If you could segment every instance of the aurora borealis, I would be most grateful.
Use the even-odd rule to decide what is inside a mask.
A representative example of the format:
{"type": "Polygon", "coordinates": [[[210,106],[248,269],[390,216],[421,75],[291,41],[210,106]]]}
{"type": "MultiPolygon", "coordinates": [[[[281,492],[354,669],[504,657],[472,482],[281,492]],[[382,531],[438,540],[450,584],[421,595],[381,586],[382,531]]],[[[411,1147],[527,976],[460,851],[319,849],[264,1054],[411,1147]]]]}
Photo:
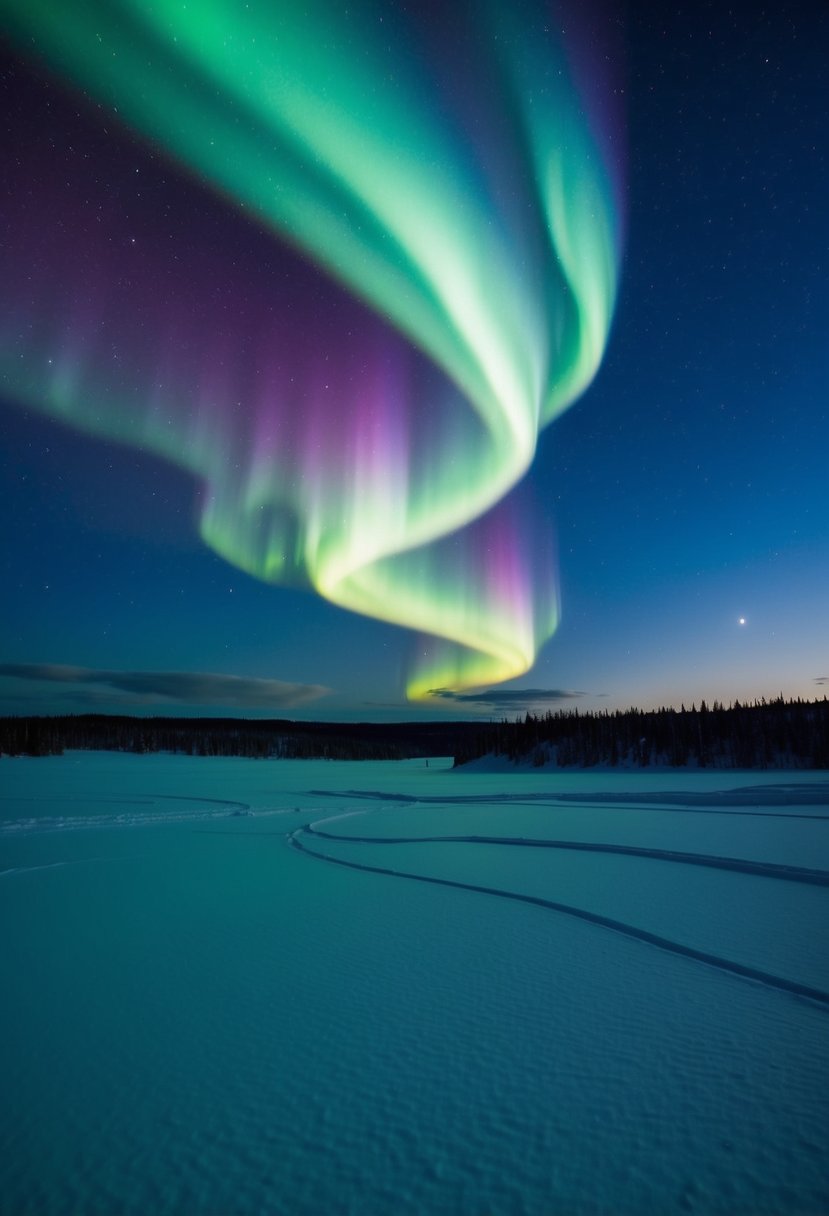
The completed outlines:
{"type": "Polygon", "coordinates": [[[785,1],[762,14],[748,2],[675,11],[657,3],[490,6],[270,6],[135,4],[54,5],[0,0],[0,148],[8,184],[0,214],[0,478],[6,519],[0,533],[0,698],[6,710],[222,711],[242,703],[186,699],[125,692],[137,673],[189,675],[217,691],[224,677],[266,681],[250,693],[254,713],[276,686],[304,716],[363,718],[513,712],[562,704],[599,708],[819,693],[828,679],[829,533],[826,506],[829,290],[823,100],[829,87],[829,14],[785,1]],[[56,669],[87,672],[78,685],[50,680],[56,669]],[[267,66],[278,33],[279,72],[267,66]]]}
{"type": "MultiPolygon", "coordinates": [[[[494,508],[532,464],[539,430],[576,399],[596,373],[606,343],[616,294],[620,247],[618,147],[597,118],[608,105],[601,77],[582,95],[575,50],[538,8],[457,7],[445,20],[461,27],[466,56],[463,72],[441,52],[441,18],[418,24],[385,6],[269,5],[104,2],[80,7],[26,2],[7,14],[22,47],[32,38],[40,54],[221,201],[295,247],[300,257],[280,255],[278,275],[245,266],[218,247],[193,242],[170,274],[163,232],[148,220],[139,235],[143,255],[128,271],[110,255],[114,235],[130,222],[105,186],[98,200],[82,164],[74,180],[33,165],[34,197],[20,198],[14,263],[31,284],[26,309],[2,335],[3,373],[14,397],[86,431],[139,446],[179,464],[203,482],[200,535],[229,562],[267,582],[304,582],[338,605],[431,635],[408,681],[409,696],[482,685],[522,674],[557,624],[557,604],[548,550],[528,547],[529,522],[494,508]],[[44,258],[43,219],[46,209],[63,217],[44,258]],[[307,258],[317,266],[309,294],[307,258]]],[[[159,192],[165,228],[188,223],[159,192]]]]}

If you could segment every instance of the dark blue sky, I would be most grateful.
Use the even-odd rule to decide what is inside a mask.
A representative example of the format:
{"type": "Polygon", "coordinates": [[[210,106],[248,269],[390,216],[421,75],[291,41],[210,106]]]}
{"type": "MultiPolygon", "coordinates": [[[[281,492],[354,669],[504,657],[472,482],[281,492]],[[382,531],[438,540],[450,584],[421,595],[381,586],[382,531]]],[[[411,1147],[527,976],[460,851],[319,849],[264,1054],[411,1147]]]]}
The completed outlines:
{"type": "MultiPolygon", "coordinates": [[[[829,175],[825,135],[829,113],[829,14],[824,4],[784,2],[764,9],[752,4],[632,5],[620,19],[627,60],[622,75],[628,132],[627,229],[619,299],[605,362],[588,393],[543,433],[529,481],[542,519],[556,537],[563,619],[530,673],[505,688],[547,689],[546,705],[615,708],[784,695],[810,697],[829,691],[829,175]]],[[[0,405],[0,476],[5,511],[0,546],[0,712],[270,712],[274,716],[380,719],[438,712],[406,707],[402,688],[413,639],[405,630],[345,612],[304,591],[268,586],[234,569],[200,542],[195,527],[197,484],[153,455],[86,437],[7,400],[0,405]],[[204,683],[199,697],[183,682],[179,699],[167,695],[176,684],[126,673],[209,673],[243,678],[244,684],[204,683]],[[249,683],[264,679],[313,688],[306,693],[249,683]],[[90,669],[71,681],[42,664],[90,669]]],[[[64,143],[74,129],[69,95],[8,52],[1,80],[8,141],[64,143]]],[[[492,697],[482,712],[514,712],[527,700],[492,697]]],[[[14,247],[14,230],[5,226],[0,261],[14,247]]],[[[19,197],[28,184],[19,173],[6,186],[19,197]]],[[[114,171],[98,148],[94,173],[114,171]]],[[[6,323],[0,336],[8,348],[15,327],[6,323]]],[[[216,223],[208,202],[200,224],[216,223]]],[[[451,713],[470,711],[470,703],[449,704],[451,713]]]]}

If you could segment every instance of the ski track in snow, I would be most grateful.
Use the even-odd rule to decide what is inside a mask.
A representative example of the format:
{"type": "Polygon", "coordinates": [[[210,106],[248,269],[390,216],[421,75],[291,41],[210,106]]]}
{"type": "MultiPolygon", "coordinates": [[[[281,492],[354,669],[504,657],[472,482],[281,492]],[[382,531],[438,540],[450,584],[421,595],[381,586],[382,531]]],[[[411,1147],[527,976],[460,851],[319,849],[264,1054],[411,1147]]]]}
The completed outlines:
{"type": "MultiPolygon", "coordinates": [[[[310,848],[299,838],[304,835],[321,836],[327,835],[305,825],[289,834],[289,844],[304,855],[351,869],[508,899],[571,916],[667,951],[705,964],[732,975],[757,982],[771,988],[809,1000],[829,1012],[829,992],[701,950],[612,918],[588,910],[530,894],[416,873],[339,858],[310,848]]],[[[366,843],[418,843],[422,841],[395,839],[391,841],[367,838],[329,836],[335,840],[362,841],[366,843]]],[[[645,856],[654,851],[629,850],[645,856]]],[[[524,843],[519,841],[501,840],[497,843],[524,843]]]]}
{"type": "MultiPolygon", "coordinates": [[[[706,854],[611,843],[472,834],[408,836],[343,835],[327,830],[329,824],[355,813],[340,813],[314,823],[301,825],[287,835],[290,846],[306,856],[352,869],[509,899],[568,915],[717,969],[808,1000],[829,1011],[829,992],[696,948],[599,913],[535,895],[345,859],[311,847],[314,839],[368,845],[470,844],[480,846],[560,850],[614,854],[753,875],[764,878],[829,887],[829,870],[706,854]]],[[[756,786],[720,792],[655,792],[651,794],[572,794],[540,793],[428,796],[372,790],[308,791],[315,796],[348,798],[404,806],[433,806],[529,805],[539,809],[598,809],[680,811],[731,816],[829,820],[829,814],[758,810],[762,806],[825,806],[829,811],[829,783],[756,786]]]]}
{"type": "Polygon", "coordinates": [[[609,843],[538,839],[533,838],[473,835],[427,836],[417,837],[384,837],[340,835],[321,830],[313,824],[301,829],[306,833],[330,840],[376,844],[465,843],[622,854],[684,864],[701,866],[829,887],[829,871],[782,864],[761,862],[720,856],[609,843]]]}

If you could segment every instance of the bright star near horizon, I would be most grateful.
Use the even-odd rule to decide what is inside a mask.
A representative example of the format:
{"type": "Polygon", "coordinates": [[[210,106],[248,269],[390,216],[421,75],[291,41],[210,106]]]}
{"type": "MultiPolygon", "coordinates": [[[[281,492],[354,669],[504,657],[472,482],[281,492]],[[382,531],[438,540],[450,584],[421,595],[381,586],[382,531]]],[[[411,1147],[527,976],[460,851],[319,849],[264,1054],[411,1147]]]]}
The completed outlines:
{"type": "Polygon", "coordinates": [[[740,626],[744,626],[746,623],[746,618],[742,617],[740,617],[738,622],[740,626]]]}

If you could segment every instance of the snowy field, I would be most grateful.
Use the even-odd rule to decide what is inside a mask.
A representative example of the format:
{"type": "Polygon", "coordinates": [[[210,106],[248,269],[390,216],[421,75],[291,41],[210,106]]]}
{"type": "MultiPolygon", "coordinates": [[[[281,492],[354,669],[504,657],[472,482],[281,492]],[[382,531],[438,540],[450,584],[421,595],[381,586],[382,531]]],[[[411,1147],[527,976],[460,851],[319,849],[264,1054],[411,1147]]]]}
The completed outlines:
{"type": "Polygon", "coordinates": [[[72,752],[61,758],[0,760],[0,882],[3,997],[0,1007],[2,1213],[206,1214],[528,1216],[670,1213],[818,1214],[829,1208],[829,773],[583,773],[450,771],[445,761],[393,763],[282,762],[72,752]]]}

